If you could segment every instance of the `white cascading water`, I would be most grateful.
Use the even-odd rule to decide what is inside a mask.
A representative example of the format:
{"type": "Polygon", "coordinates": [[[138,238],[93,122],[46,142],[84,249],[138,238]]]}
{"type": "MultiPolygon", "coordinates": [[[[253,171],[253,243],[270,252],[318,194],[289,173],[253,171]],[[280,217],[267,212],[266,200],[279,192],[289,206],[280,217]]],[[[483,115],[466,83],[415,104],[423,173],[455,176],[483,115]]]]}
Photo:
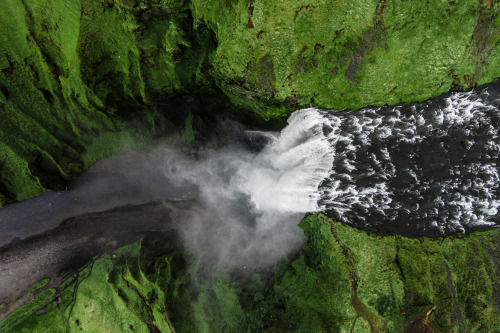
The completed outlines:
{"type": "MultiPolygon", "coordinates": [[[[258,153],[249,153],[246,149],[236,150],[226,149],[211,151],[195,163],[188,183],[200,185],[203,199],[217,210],[223,227],[210,229],[226,230],[226,237],[217,241],[226,244],[238,244],[237,250],[229,245],[221,257],[235,259],[238,253],[246,253],[246,258],[274,253],[281,257],[284,249],[298,249],[303,239],[296,225],[305,212],[324,212],[340,221],[364,228],[412,236],[437,236],[460,233],[494,226],[498,223],[499,191],[499,164],[500,146],[497,129],[500,124],[500,115],[497,107],[498,99],[492,98],[486,90],[479,92],[459,93],[417,104],[339,112],[311,108],[297,111],[291,115],[286,126],[279,135],[261,134],[270,137],[269,143],[258,153]],[[233,208],[238,206],[249,207],[244,214],[233,208]]],[[[190,230],[185,239],[194,239],[190,230]]]]}
{"type": "Polygon", "coordinates": [[[261,152],[240,165],[231,179],[231,188],[249,196],[256,209],[262,211],[264,216],[274,213],[297,213],[322,211],[343,222],[370,229],[413,236],[438,236],[475,230],[498,225],[498,210],[500,206],[499,169],[500,141],[498,135],[500,120],[498,92],[494,87],[463,93],[456,93],[417,104],[364,109],[356,111],[338,112],[311,108],[297,111],[289,118],[288,124],[277,138],[261,152]]]}
{"type": "Polygon", "coordinates": [[[250,132],[254,136],[265,137],[269,143],[258,153],[253,153],[242,147],[202,151],[201,155],[195,160],[183,158],[168,150],[160,153],[165,156],[170,156],[165,162],[165,176],[169,179],[175,179],[181,184],[196,184],[199,188],[199,197],[204,204],[193,208],[188,216],[184,215],[176,228],[183,236],[183,241],[189,249],[199,253],[210,252],[217,262],[231,266],[256,267],[271,264],[300,248],[304,241],[304,235],[297,225],[305,213],[319,211],[318,202],[320,198],[319,185],[329,175],[333,160],[332,148],[322,130],[323,125],[327,119],[317,112],[303,110],[294,113],[288,120],[288,126],[280,133],[250,132]]]}
{"type": "Polygon", "coordinates": [[[333,153],[332,148],[322,130],[323,125],[327,119],[317,112],[311,112],[311,110],[301,110],[296,112],[289,118],[287,127],[261,152],[249,160],[238,169],[232,180],[232,185],[236,189],[249,195],[256,209],[266,212],[276,211],[302,213],[319,211],[318,201],[321,197],[317,187],[328,175],[331,169],[333,161],[333,153]]]}
{"type": "Polygon", "coordinates": [[[99,162],[77,179],[63,192],[49,193],[0,209],[0,263],[0,279],[9,291],[0,294],[0,301],[9,304],[23,295],[22,291],[53,272],[63,274],[70,267],[101,253],[138,240],[146,234],[156,233],[177,248],[185,247],[198,262],[195,278],[210,274],[222,267],[253,275],[257,269],[274,265],[301,249],[306,238],[297,225],[306,212],[323,212],[339,221],[380,232],[395,233],[417,237],[456,234],[498,226],[500,202],[500,140],[497,132],[500,127],[500,83],[465,93],[452,94],[416,104],[338,112],[311,108],[293,112],[281,134],[235,130],[244,141],[214,149],[200,149],[189,156],[169,147],[157,147],[147,151],[129,151],[99,162]],[[257,153],[245,140],[252,137],[268,143],[257,153]]]}
{"type": "Polygon", "coordinates": [[[187,248],[200,253],[209,253],[214,260],[238,267],[269,265],[300,248],[304,241],[304,233],[296,226],[305,213],[321,211],[342,222],[379,231],[414,236],[437,236],[467,232],[497,225],[500,204],[499,173],[500,141],[498,135],[500,124],[498,84],[465,93],[458,93],[415,104],[337,112],[311,108],[293,112],[281,133],[245,132],[239,135],[259,137],[268,143],[258,153],[243,145],[230,145],[215,149],[200,149],[193,158],[168,147],[159,147],[146,152],[130,152],[101,161],[82,176],[66,192],[50,193],[0,209],[0,245],[4,245],[16,238],[23,239],[51,229],[71,216],[104,211],[120,206],[162,202],[171,209],[170,223],[163,228],[177,230],[187,248]],[[173,200],[184,204],[172,204],[173,200]]]}

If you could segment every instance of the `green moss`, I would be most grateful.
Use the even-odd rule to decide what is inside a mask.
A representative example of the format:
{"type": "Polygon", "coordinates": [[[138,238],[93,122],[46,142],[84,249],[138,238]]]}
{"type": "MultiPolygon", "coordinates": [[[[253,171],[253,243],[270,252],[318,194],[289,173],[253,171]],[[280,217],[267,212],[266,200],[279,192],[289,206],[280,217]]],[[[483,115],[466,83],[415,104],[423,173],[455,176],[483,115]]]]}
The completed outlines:
{"type": "MultiPolygon", "coordinates": [[[[2,119],[0,126],[0,143],[2,147],[0,175],[0,205],[37,195],[48,189],[55,190],[63,188],[65,182],[98,160],[123,149],[144,143],[135,130],[137,121],[148,117],[134,117],[135,122],[127,122],[118,116],[110,116],[121,106],[144,106],[159,98],[163,98],[194,84],[207,85],[209,81],[201,69],[213,44],[209,31],[201,26],[195,31],[189,14],[182,1],[164,3],[155,1],[137,3],[107,2],[92,0],[67,2],[60,0],[42,1],[36,0],[16,1],[0,4],[0,68],[0,112],[2,119]]],[[[141,136],[159,134],[141,129],[141,136]]]]}
{"type": "Polygon", "coordinates": [[[56,293],[56,289],[48,289],[37,295],[31,302],[30,302],[17,309],[6,318],[0,322],[0,331],[5,332],[13,331],[22,332],[44,332],[47,328],[52,327],[57,330],[64,331],[63,327],[62,318],[58,312],[56,305],[51,301],[56,293]],[[40,311],[48,313],[41,321],[37,314],[40,311]],[[22,324],[21,327],[17,325],[22,324]]]}
{"type": "Polygon", "coordinates": [[[426,308],[436,306],[434,326],[444,331],[456,329],[467,329],[473,331],[495,331],[498,327],[494,322],[498,321],[500,313],[494,305],[496,301],[493,293],[494,283],[498,278],[498,260],[492,261],[493,250],[486,244],[498,237],[498,229],[483,233],[473,234],[466,237],[451,237],[437,240],[425,239],[410,239],[398,236],[366,237],[362,231],[353,232],[346,227],[338,225],[337,229],[340,237],[356,256],[356,264],[360,278],[358,294],[361,299],[383,317],[391,320],[388,327],[392,331],[397,331],[403,328],[407,323],[398,311],[404,309],[410,316],[415,317],[426,308]],[[490,249],[490,256],[486,255],[484,247],[490,249]]]}
{"type": "Polygon", "coordinates": [[[47,278],[33,285],[31,289],[31,293],[32,293],[41,288],[45,286],[50,280],[51,279],[47,278]]]}
{"type": "Polygon", "coordinates": [[[81,329],[88,332],[97,332],[103,330],[109,332],[124,332],[131,331],[130,326],[139,331],[147,331],[147,325],[138,318],[132,313],[125,302],[118,295],[112,285],[105,283],[109,278],[113,265],[109,259],[102,259],[95,263],[90,277],[82,281],[78,288],[78,292],[75,300],[72,314],[68,321],[71,330],[77,331],[81,329]]]}
{"type": "Polygon", "coordinates": [[[184,7],[181,1],[169,3],[157,2],[140,3],[136,2],[121,2],[109,3],[98,1],[84,1],[82,7],[82,26],[80,34],[79,54],[82,60],[82,79],[101,99],[109,104],[147,104],[160,96],[164,98],[189,86],[208,81],[201,72],[201,68],[211,48],[212,39],[208,31],[201,26],[195,31],[188,11],[184,7]]]}
{"type": "Polygon", "coordinates": [[[0,179],[6,193],[11,193],[15,196],[9,199],[23,200],[40,194],[44,189],[36,178],[32,175],[27,162],[13,151],[9,146],[0,144],[0,162],[2,166],[0,170],[0,179]]]}
{"type": "Polygon", "coordinates": [[[3,70],[9,67],[9,59],[7,58],[7,54],[12,57],[11,61],[21,62],[22,61],[31,54],[31,52],[26,37],[29,32],[25,20],[25,11],[22,1],[18,0],[7,2],[2,2],[0,5],[0,11],[2,14],[2,19],[0,22],[0,48],[2,56],[0,58],[1,69],[3,70]]]}
{"type": "MultiPolygon", "coordinates": [[[[477,43],[484,35],[499,36],[498,26],[490,24],[498,13],[500,7],[496,4],[478,14],[477,1],[444,2],[436,1],[405,3],[367,0],[348,3],[334,3],[323,1],[257,1],[212,4],[202,1],[192,1],[191,6],[195,17],[213,29],[219,42],[212,61],[219,85],[233,100],[244,99],[255,112],[264,113],[255,104],[254,99],[270,100],[295,107],[312,105],[327,108],[341,109],[406,102],[420,101],[452,89],[464,89],[480,82],[488,82],[499,75],[500,68],[496,64],[498,56],[477,43]]],[[[499,41],[490,42],[490,48],[494,51],[499,41]]]]}
{"type": "Polygon", "coordinates": [[[11,13],[8,23],[13,24],[21,35],[3,33],[9,30],[0,29],[0,33],[5,41],[0,48],[0,53],[7,61],[0,74],[0,85],[5,102],[0,111],[2,115],[0,138],[7,166],[3,170],[2,185],[5,190],[7,200],[20,200],[40,193],[48,188],[57,189],[71,176],[83,169],[78,159],[84,150],[85,142],[92,137],[92,131],[98,129],[109,129],[112,123],[102,114],[91,108],[86,96],[86,91],[79,81],[80,76],[76,49],[79,21],[79,1],[74,2],[70,5],[60,1],[41,2],[37,1],[15,1],[1,5],[7,8],[1,13],[11,13]],[[16,40],[10,40],[17,35],[16,40]]]}
{"type": "Polygon", "coordinates": [[[120,151],[130,148],[134,148],[141,147],[144,142],[143,140],[129,131],[121,131],[117,132],[107,132],[97,135],[88,145],[86,150],[83,154],[81,158],[84,167],[87,168],[91,166],[98,161],[104,158],[112,155],[120,151]]]}

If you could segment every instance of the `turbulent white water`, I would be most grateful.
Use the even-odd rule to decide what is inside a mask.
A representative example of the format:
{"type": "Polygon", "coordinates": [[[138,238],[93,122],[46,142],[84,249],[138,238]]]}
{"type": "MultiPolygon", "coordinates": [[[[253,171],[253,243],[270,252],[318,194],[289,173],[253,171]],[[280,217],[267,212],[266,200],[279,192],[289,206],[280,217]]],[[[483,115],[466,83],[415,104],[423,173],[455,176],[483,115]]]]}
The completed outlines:
{"type": "Polygon", "coordinates": [[[425,235],[433,236],[463,232],[497,224],[500,203],[499,180],[499,162],[500,142],[498,135],[500,120],[498,92],[491,87],[480,91],[457,93],[418,104],[379,108],[371,108],[341,113],[311,109],[299,111],[306,114],[316,114],[323,119],[323,132],[329,143],[334,162],[329,176],[319,189],[321,209],[336,219],[361,227],[416,236],[425,235]]]}
{"type": "Polygon", "coordinates": [[[272,211],[291,212],[313,212],[319,209],[317,202],[321,198],[317,187],[329,173],[333,162],[333,157],[329,143],[322,130],[322,125],[325,120],[318,112],[295,112],[288,121],[289,125],[260,153],[244,163],[237,171],[235,177],[231,178],[235,188],[249,195],[256,208],[266,212],[272,211]]]}
{"type": "Polygon", "coordinates": [[[494,226],[498,223],[498,210],[500,206],[499,167],[500,141],[498,137],[500,118],[498,93],[491,87],[465,93],[457,93],[416,104],[338,112],[311,108],[297,111],[288,119],[288,124],[279,135],[253,132],[253,135],[268,137],[269,143],[258,153],[251,154],[244,150],[220,150],[208,152],[193,170],[189,184],[201,184],[202,196],[213,206],[220,207],[220,213],[228,223],[226,227],[237,240],[245,238],[249,234],[247,246],[250,253],[273,242],[280,244],[297,238],[296,224],[303,213],[321,211],[338,220],[363,228],[412,236],[436,236],[468,232],[494,226]],[[234,226],[250,218],[252,222],[242,229],[234,234],[234,226]],[[240,205],[249,207],[245,214],[235,214],[231,208],[240,205]]]}
{"type": "Polygon", "coordinates": [[[90,213],[108,211],[120,206],[164,205],[169,214],[164,223],[154,226],[154,231],[178,234],[187,250],[202,254],[204,264],[223,263],[231,267],[259,267],[273,264],[302,247],[305,234],[296,226],[306,212],[322,212],[342,222],[378,231],[414,236],[436,236],[461,233],[495,226],[499,223],[500,195],[499,183],[500,125],[499,83],[467,93],[450,94],[421,103],[342,112],[313,109],[300,110],[293,113],[281,133],[242,131],[233,123],[224,123],[226,127],[215,131],[225,133],[228,142],[215,144],[218,148],[200,148],[195,153],[186,155],[171,147],[157,147],[146,152],[130,151],[101,161],[72,183],[66,192],[50,193],[0,209],[0,246],[54,229],[65,219],[90,213]]]}
{"type": "MultiPolygon", "coordinates": [[[[494,226],[499,222],[498,211],[500,206],[499,165],[500,141],[498,135],[500,120],[498,92],[494,85],[470,92],[450,94],[421,103],[391,107],[367,108],[356,111],[338,112],[311,108],[297,111],[288,119],[288,125],[260,153],[253,155],[228,153],[226,164],[232,166],[230,172],[223,175],[230,180],[225,191],[245,194],[253,205],[253,212],[258,211],[263,217],[279,214],[313,212],[323,211],[336,219],[359,227],[414,236],[435,236],[458,233],[494,226]]],[[[261,218],[261,224],[268,225],[274,220],[261,218]]],[[[211,152],[212,157],[219,154],[211,152]]]]}
{"type": "Polygon", "coordinates": [[[289,124],[281,133],[245,132],[247,136],[264,138],[267,143],[261,151],[254,153],[243,147],[203,150],[196,159],[187,158],[167,149],[158,153],[167,157],[164,161],[166,178],[177,181],[177,185],[196,184],[199,189],[199,196],[203,205],[193,207],[187,212],[181,212],[175,229],[183,234],[183,241],[189,249],[203,253],[209,252],[214,259],[232,266],[241,266],[245,264],[254,267],[271,264],[302,247],[304,239],[303,232],[296,226],[305,213],[319,211],[318,201],[321,197],[318,188],[321,182],[329,175],[333,161],[330,145],[322,130],[323,118],[318,112],[296,112],[289,120],[289,124]]]}

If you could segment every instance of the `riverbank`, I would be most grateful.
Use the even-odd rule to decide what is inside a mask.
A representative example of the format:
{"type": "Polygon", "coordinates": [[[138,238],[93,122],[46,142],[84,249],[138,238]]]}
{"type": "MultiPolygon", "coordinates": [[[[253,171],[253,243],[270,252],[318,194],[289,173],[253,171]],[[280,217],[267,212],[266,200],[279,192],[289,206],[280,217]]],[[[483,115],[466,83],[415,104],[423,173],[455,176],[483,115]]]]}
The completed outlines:
{"type": "Polygon", "coordinates": [[[50,327],[52,331],[101,330],[105,327],[108,332],[142,331],[180,332],[189,331],[285,331],[410,332],[425,328],[428,332],[447,331],[496,331],[500,322],[499,295],[500,290],[499,229],[473,234],[435,239],[411,239],[400,236],[379,236],[335,222],[322,215],[309,215],[299,224],[309,238],[300,253],[275,267],[256,271],[244,266],[232,271],[219,270],[215,267],[203,267],[203,258],[195,258],[188,253],[175,251],[159,239],[149,237],[92,262],[58,287],[45,289],[40,285],[31,292],[35,299],[0,322],[0,331],[21,331],[23,327],[33,332],[42,332],[50,327]]]}

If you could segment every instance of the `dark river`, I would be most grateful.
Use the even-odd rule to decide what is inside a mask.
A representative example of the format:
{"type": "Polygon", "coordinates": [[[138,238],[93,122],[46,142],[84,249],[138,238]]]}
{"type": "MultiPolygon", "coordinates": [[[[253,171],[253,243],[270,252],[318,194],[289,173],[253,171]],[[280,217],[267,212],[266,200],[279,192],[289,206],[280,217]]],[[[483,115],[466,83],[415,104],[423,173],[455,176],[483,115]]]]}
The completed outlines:
{"type": "Polygon", "coordinates": [[[217,131],[231,133],[227,141],[185,153],[165,145],[142,151],[131,150],[99,162],[75,180],[62,192],[48,192],[38,197],[10,205],[0,210],[0,304],[7,304],[0,311],[0,319],[28,300],[26,293],[32,284],[45,278],[51,278],[47,287],[55,286],[73,271],[97,255],[136,241],[148,234],[159,235],[177,247],[204,254],[203,261],[241,270],[272,265],[301,248],[305,239],[297,224],[306,212],[323,212],[337,220],[360,228],[415,237],[459,234],[498,226],[500,205],[499,168],[500,83],[494,83],[469,92],[449,94],[420,103],[340,112],[314,109],[298,110],[290,117],[287,126],[279,133],[239,130],[239,126],[229,121],[217,127],[217,131]]]}
{"type": "Polygon", "coordinates": [[[500,84],[496,83],[470,92],[449,94],[420,103],[392,107],[370,108],[342,113],[319,111],[324,118],[324,131],[332,148],[334,158],[333,167],[326,181],[320,187],[322,207],[332,218],[363,228],[415,237],[424,236],[439,236],[481,230],[499,224],[498,210],[500,205],[499,176],[500,140],[498,136],[500,125],[500,84]]]}

